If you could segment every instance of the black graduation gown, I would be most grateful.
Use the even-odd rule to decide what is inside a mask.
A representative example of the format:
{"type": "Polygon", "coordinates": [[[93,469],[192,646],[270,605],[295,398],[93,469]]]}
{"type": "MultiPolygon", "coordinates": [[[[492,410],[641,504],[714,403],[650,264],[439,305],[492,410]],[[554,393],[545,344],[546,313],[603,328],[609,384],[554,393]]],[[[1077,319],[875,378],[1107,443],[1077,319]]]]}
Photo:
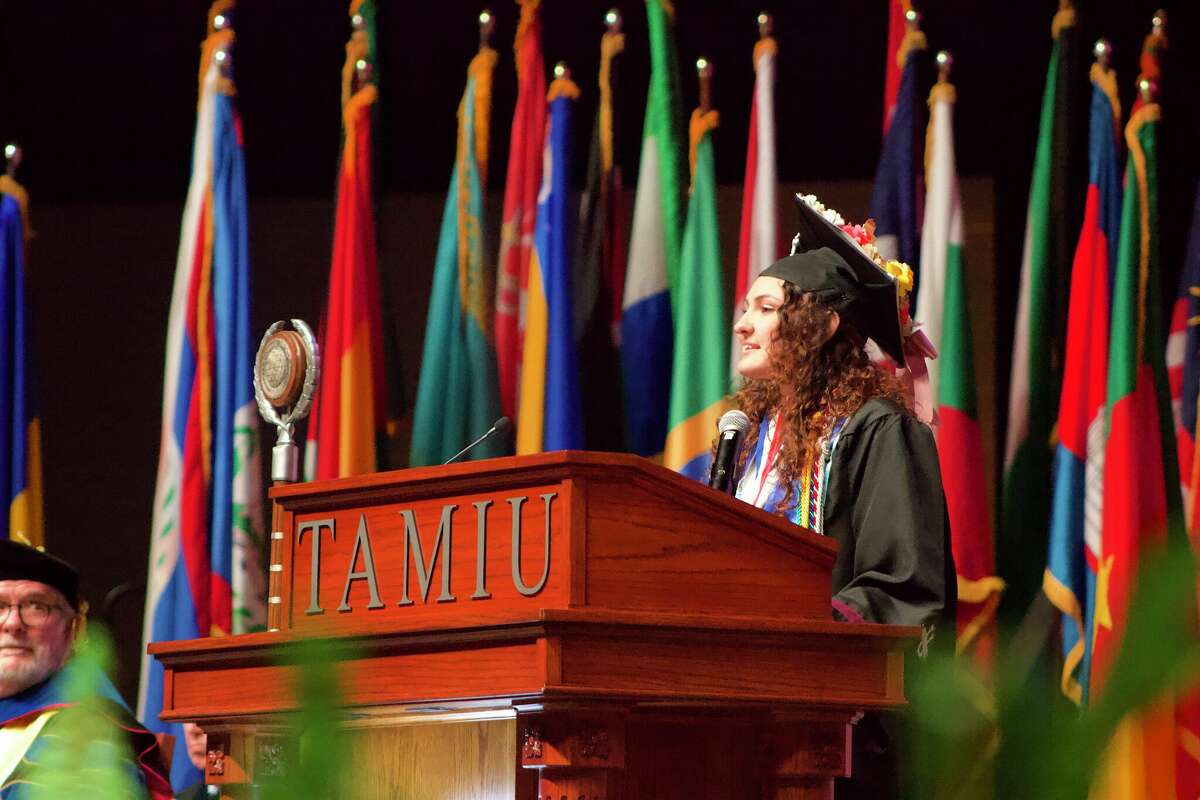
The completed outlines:
{"type": "Polygon", "coordinates": [[[844,424],[831,459],[823,516],[824,534],[838,540],[839,550],[832,574],[835,612],[846,618],[896,625],[922,625],[940,646],[954,639],[954,612],[957,596],[948,517],[934,438],[928,427],[891,401],[872,398],[844,424]]]}
{"type": "MultiPolygon", "coordinates": [[[[831,461],[823,516],[824,534],[838,539],[839,550],[832,575],[835,616],[888,624],[921,625],[925,632],[921,648],[952,655],[954,646],[957,585],[950,540],[950,529],[934,438],[927,426],[892,402],[873,398],[848,420],[839,437],[831,461]]],[[[894,714],[868,714],[856,725],[852,741],[853,779],[836,781],[837,799],[901,797],[904,768],[899,719],[894,714]]],[[[917,660],[909,657],[906,666],[908,673],[919,668],[917,660]]]]}

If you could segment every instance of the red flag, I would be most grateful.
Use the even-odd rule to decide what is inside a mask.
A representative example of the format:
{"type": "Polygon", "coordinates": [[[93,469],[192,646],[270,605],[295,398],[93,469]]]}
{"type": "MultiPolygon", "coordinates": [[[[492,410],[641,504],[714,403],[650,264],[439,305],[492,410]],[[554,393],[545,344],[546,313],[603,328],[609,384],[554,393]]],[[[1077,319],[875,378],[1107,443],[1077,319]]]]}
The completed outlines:
{"type": "Polygon", "coordinates": [[[321,376],[313,407],[306,451],[306,475],[311,479],[325,479],[372,472],[379,468],[380,454],[376,441],[385,431],[385,391],[379,274],[377,266],[371,178],[372,140],[372,110],[377,98],[376,86],[365,81],[351,93],[356,61],[370,58],[367,30],[355,31],[347,52],[343,91],[344,143],[340,170],[329,293],[320,344],[321,376]]]}
{"type": "Polygon", "coordinates": [[[525,303],[542,166],[546,110],[546,91],[539,11],[540,0],[521,0],[521,15],[514,45],[519,83],[517,100],[513,118],[500,242],[495,311],[495,342],[502,413],[511,418],[516,418],[520,367],[524,345],[524,322],[521,311],[525,303]]]}
{"type": "Polygon", "coordinates": [[[883,133],[887,133],[897,101],[904,63],[904,57],[899,54],[906,36],[906,13],[912,9],[911,0],[888,0],[889,9],[888,40],[885,68],[885,93],[883,107],[883,133]]]}

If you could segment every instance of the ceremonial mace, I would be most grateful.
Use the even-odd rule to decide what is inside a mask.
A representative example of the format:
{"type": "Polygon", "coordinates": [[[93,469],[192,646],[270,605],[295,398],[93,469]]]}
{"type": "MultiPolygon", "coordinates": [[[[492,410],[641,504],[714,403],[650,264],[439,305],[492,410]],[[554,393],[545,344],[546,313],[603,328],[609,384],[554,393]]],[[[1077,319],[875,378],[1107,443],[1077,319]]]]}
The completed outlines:
{"type": "MultiPolygon", "coordinates": [[[[276,427],[277,434],[271,461],[271,479],[276,486],[298,481],[299,465],[298,447],[294,439],[294,423],[308,415],[319,375],[320,363],[318,346],[310,328],[300,318],[289,321],[277,321],[267,329],[259,346],[255,361],[253,379],[256,400],[261,416],[276,427]]],[[[284,533],[281,529],[279,505],[273,503],[269,569],[267,626],[269,631],[280,631],[282,612],[281,583],[283,566],[281,560],[284,533]]]]}

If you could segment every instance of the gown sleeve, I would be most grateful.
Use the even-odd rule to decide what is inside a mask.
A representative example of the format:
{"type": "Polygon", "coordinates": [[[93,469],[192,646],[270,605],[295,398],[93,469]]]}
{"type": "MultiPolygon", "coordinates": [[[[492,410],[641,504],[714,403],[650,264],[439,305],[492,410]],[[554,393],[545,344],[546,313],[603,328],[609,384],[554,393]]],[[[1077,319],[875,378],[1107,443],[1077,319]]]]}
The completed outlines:
{"type": "Polygon", "coordinates": [[[870,409],[862,419],[852,420],[835,450],[830,477],[830,494],[825,516],[826,534],[838,537],[840,548],[833,575],[834,607],[839,616],[880,623],[929,626],[953,612],[955,585],[949,542],[949,528],[935,444],[930,430],[918,420],[897,410],[874,413],[870,409]]]}

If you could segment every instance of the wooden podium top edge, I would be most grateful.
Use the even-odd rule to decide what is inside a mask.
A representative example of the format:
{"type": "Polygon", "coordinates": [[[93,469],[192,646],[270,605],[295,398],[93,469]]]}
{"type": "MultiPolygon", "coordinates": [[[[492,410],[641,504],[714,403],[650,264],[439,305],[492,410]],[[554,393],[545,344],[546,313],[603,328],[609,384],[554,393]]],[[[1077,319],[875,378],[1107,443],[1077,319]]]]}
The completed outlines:
{"type": "MultiPolygon", "coordinates": [[[[393,491],[407,495],[406,499],[425,498],[436,493],[448,495],[470,489],[474,492],[492,485],[499,489],[578,477],[612,477],[612,470],[625,472],[631,479],[665,485],[687,502],[704,504],[726,514],[741,515],[774,529],[773,543],[814,557],[831,567],[838,551],[837,541],[798,526],[778,515],[767,512],[723,494],[640,456],[630,454],[587,451],[555,451],[531,455],[506,457],[446,465],[400,469],[343,478],[273,486],[269,491],[270,498],[286,509],[304,513],[319,507],[334,507],[361,502],[373,491],[393,491]]],[[[762,537],[752,526],[747,532],[762,537]]]]}
{"type": "Polygon", "coordinates": [[[468,627],[448,628],[433,625],[339,636],[332,630],[329,635],[295,635],[284,632],[259,632],[230,637],[218,637],[149,643],[147,650],[149,654],[166,658],[237,652],[244,656],[254,652],[272,651],[308,639],[325,640],[340,646],[361,647],[369,650],[428,646],[437,642],[444,645],[537,638],[564,633],[568,629],[573,633],[607,635],[635,635],[708,632],[715,635],[724,632],[740,636],[811,637],[834,637],[855,642],[870,649],[890,649],[904,646],[921,635],[920,627],[842,622],[830,619],[782,620],[764,617],[681,614],[630,611],[590,607],[577,609],[541,609],[536,617],[468,627]]]}

